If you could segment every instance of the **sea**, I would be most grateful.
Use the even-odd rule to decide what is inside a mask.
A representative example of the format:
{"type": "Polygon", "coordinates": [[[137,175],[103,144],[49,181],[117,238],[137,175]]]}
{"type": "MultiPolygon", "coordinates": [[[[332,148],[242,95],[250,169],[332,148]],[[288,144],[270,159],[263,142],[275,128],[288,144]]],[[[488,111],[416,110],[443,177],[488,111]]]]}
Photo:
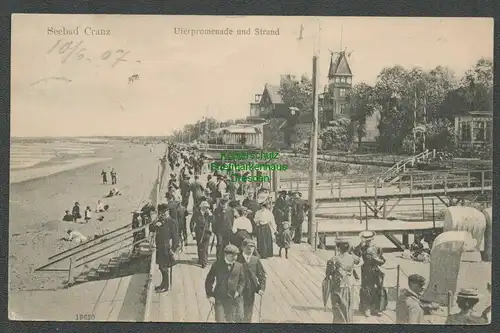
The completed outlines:
{"type": "Polygon", "coordinates": [[[55,158],[64,158],[70,160],[74,158],[82,158],[93,157],[96,150],[104,144],[108,143],[108,139],[84,138],[11,138],[10,153],[10,171],[25,169],[34,167],[41,163],[50,161],[55,158]]]}

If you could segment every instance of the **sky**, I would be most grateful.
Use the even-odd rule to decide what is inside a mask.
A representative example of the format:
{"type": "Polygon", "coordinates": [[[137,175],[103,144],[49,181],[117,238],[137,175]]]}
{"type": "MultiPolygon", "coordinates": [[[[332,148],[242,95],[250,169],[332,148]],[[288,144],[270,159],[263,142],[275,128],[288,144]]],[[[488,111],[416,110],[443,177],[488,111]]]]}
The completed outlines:
{"type": "Polygon", "coordinates": [[[279,84],[280,74],[311,75],[313,52],[319,55],[319,70],[320,92],[326,83],[331,51],[338,51],[341,47],[352,53],[349,60],[354,84],[361,82],[374,84],[377,76],[384,67],[399,65],[409,68],[417,66],[428,69],[441,65],[451,68],[457,75],[461,75],[482,57],[493,59],[493,18],[396,18],[354,17],[265,17],[101,15],[79,15],[17,14],[12,17],[11,136],[162,136],[206,116],[222,120],[242,118],[249,115],[249,103],[254,101],[254,95],[262,92],[265,83],[279,84]],[[175,34],[174,28],[197,29],[233,29],[233,36],[199,35],[195,36],[175,34]],[[78,27],[78,36],[55,36],[48,32],[64,28],[69,31],[78,27]],[[255,28],[279,30],[279,36],[258,36],[253,33],[255,28]],[[111,35],[85,35],[91,29],[109,31],[111,35]],[[236,35],[236,29],[252,29],[252,36],[236,35]],[[126,51],[125,61],[114,62],[126,51]],[[140,78],[129,83],[129,77],[136,74],[140,78]],[[302,41],[297,39],[302,26],[302,41]],[[79,48],[69,54],[80,41],[79,48]]]}

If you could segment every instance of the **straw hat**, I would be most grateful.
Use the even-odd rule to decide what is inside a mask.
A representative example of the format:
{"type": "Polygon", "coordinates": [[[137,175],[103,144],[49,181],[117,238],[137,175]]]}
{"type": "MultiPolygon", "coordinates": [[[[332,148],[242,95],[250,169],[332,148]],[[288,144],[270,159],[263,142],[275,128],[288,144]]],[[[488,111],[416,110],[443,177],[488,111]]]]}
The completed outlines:
{"type": "Polygon", "coordinates": [[[210,206],[208,202],[206,201],[204,201],[200,203],[200,208],[209,208],[210,206]]]}
{"type": "Polygon", "coordinates": [[[475,288],[463,288],[458,292],[457,297],[457,298],[470,299],[479,299],[479,297],[478,290],[475,288]]]}
{"type": "Polygon", "coordinates": [[[360,233],[360,237],[364,240],[370,240],[374,238],[375,234],[375,232],[371,231],[364,231],[360,233]]]}

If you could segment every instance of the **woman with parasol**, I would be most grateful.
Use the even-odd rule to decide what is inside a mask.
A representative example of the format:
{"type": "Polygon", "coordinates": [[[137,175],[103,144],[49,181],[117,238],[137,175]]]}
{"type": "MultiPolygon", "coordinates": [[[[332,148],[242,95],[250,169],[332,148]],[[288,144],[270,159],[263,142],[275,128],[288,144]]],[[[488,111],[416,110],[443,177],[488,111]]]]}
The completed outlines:
{"type": "Polygon", "coordinates": [[[325,308],[329,297],[331,297],[332,310],[333,314],[333,323],[352,323],[353,318],[354,292],[353,288],[356,275],[354,270],[355,266],[360,263],[360,258],[350,252],[350,247],[349,240],[342,238],[336,238],[336,246],[338,250],[338,254],[328,260],[326,270],[326,276],[323,282],[323,299],[325,308]]]}

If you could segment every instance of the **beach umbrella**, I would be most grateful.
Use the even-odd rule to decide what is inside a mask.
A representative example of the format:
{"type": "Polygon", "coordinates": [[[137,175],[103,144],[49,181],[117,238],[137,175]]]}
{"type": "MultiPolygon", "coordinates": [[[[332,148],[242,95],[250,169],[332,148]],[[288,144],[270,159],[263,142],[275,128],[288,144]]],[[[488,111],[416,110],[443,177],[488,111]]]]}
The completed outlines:
{"type": "Polygon", "coordinates": [[[323,303],[325,308],[327,307],[327,303],[330,295],[331,285],[331,280],[327,277],[326,276],[322,283],[322,295],[323,303]]]}

